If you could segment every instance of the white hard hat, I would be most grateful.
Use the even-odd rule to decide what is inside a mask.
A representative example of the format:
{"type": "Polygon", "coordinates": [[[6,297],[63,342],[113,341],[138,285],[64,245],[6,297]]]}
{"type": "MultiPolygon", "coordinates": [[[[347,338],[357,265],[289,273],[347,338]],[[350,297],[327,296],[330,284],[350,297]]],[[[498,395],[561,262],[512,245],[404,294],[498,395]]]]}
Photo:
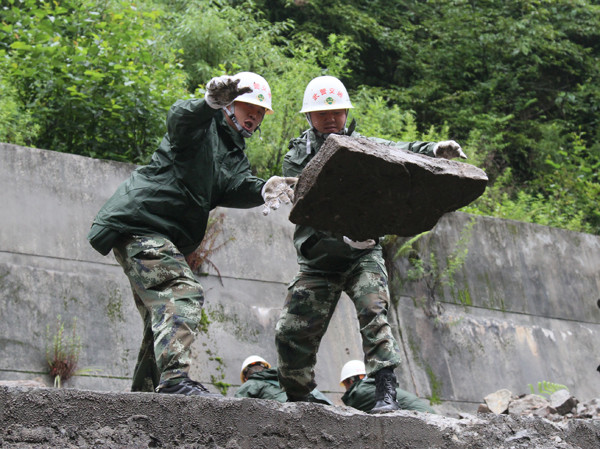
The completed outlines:
{"type": "Polygon", "coordinates": [[[351,377],[358,375],[366,375],[365,365],[362,361],[358,360],[351,360],[344,365],[341,371],[340,385],[345,380],[351,377]]]}
{"type": "Polygon", "coordinates": [[[249,87],[253,89],[252,92],[243,94],[234,99],[237,101],[253,104],[266,108],[266,114],[273,114],[271,90],[267,81],[261,76],[252,72],[241,72],[233,76],[234,79],[239,79],[240,81],[237,87],[249,87]]]}
{"type": "Polygon", "coordinates": [[[306,113],[316,111],[344,109],[353,108],[347,90],[341,81],[335,77],[331,76],[320,76],[310,81],[305,90],[302,109],[299,113],[306,113]]]}
{"type": "Polygon", "coordinates": [[[260,363],[264,365],[266,368],[271,368],[271,365],[265,360],[259,356],[255,355],[253,355],[248,357],[242,362],[240,377],[243,384],[245,382],[244,373],[246,369],[247,368],[251,365],[256,363],[260,363]]]}

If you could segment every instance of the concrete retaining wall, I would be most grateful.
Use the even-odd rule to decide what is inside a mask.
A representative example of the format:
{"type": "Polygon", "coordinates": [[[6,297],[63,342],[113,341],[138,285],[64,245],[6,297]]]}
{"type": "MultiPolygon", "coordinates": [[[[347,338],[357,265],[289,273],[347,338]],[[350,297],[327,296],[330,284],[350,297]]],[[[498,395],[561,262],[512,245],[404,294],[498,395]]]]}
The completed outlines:
{"type": "Polygon", "coordinates": [[[412,381],[419,394],[434,395],[445,401],[455,402],[460,409],[474,410],[484,396],[501,388],[507,388],[516,394],[529,393],[531,384],[537,393],[538,382],[546,381],[565,385],[580,401],[600,397],[600,374],[597,370],[600,364],[600,237],[512,221],[455,213],[444,216],[432,231],[420,239],[415,246],[422,260],[428,262],[433,253],[442,273],[461,251],[468,252],[464,261],[450,277],[429,276],[418,282],[406,282],[406,273],[412,268],[406,257],[393,258],[402,242],[388,248],[392,296],[397,302],[395,308],[406,356],[405,383],[412,381]],[[427,317],[424,298],[434,298],[444,312],[427,317]],[[437,279],[438,283],[433,290],[429,288],[437,279]]]}
{"type": "MultiPolygon", "coordinates": [[[[461,236],[461,230],[471,227],[468,236],[462,235],[469,253],[452,278],[453,285],[442,285],[433,298],[444,307],[443,313],[429,317],[424,312],[421,298],[427,296],[426,280],[403,284],[409,267],[406,257],[392,257],[402,241],[389,246],[390,284],[394,305],[392,314],[405,359],[398,372],[402,387],[423,397],[432,396],[444,402],[441,406],[473,411],[485,395],[502,387],[529,393],[528,384],[544,380],[564,384],[581,400],[600,396],[598,384],[600,313],[597,303],[600,289],[600,237],[544,227],[457,213],[446,215],[431,233],[419,240],[418,253],[426,255],[433,252],[443,268],[461,236]]],[[[9,380],[39,378],[48,383],[46,353],[58,314],[69,330],[74,317],[83,346],[79,366],[88,370],[66,383],[70,387],[127,392],[141,337],[141,322],[131,296],[128,282],[112,255],[103,258],[90,247],[85,237],[95,213],[134,166],[0,143],[0,188],[3,210],[0,218],[0,314],[4,321],[0,337],[0,379],[9,380]]],[[[275,364],[274,327],[286,293],[286,286],[298,270],[292,240],[293,226],[287,219],[288,207],[264,217],[259,208],[247,210],[216,209],[224,215],[222,238],[234,237],[210,258],[220,273],[210,266],[201,280],[206,292],[205,309],[211,324],[194,345],[193,377],[215,388],[223,383],[232,384],[227,393],[231,397],[239,384],[239,368],[246,355],[258,354],[275,364]]],[[[362,357],[358,326],[351,301],[343,297],[319,351],[317,367],[318,386],[337,402],[342,392],[338,383],[340,369],[347,359],[362,357]]]]}

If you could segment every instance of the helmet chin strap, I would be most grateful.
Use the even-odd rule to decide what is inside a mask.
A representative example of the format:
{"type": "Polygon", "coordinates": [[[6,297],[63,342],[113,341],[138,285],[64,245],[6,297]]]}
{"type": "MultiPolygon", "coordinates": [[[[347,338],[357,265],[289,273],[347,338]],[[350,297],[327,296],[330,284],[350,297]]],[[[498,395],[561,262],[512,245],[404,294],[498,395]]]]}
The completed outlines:
{"type": "Polygon", "coordinates": [[[310,116],[310,112],[306,112],[308,113],[305,113],[305,116],[310,126],[313,127],[313,126],[310,116]]]}
{"type": "MultiPolygon", "coordinates": [[[[246,129],[240,125],[234,113],[234,106],[233,104],[229,106],[227,106],[224,108],[228,116],[234,124],[236,128],[244,138],[248,138],[252,136],[254,134],[246,129]]],[[[260,133],[260,127],[258,127],[259,131],[259,135],[260,133]]]]}
{"type": "MultiPolygon", "coordinates": [[[[348,109],[346,109],[346,121],[343,128],[340,132],[335,134],[347,135],[351,135],[354,130],[355,125],[355,121],[353,118],[350,128],[350,133],[349,130],[346,126],[348,117],[348,109]]],[[[307,120],[310,125],[314,130],[315,134],[317,134],[325,139],[332,133],[321,133],[314,127],[310,117],[310,113],[308,112],[304,114],[307,120]]],[[[307,144],[306,153],[309,154],[312,152],[311,143],[309,135],[307,135],[307,144]]]]}

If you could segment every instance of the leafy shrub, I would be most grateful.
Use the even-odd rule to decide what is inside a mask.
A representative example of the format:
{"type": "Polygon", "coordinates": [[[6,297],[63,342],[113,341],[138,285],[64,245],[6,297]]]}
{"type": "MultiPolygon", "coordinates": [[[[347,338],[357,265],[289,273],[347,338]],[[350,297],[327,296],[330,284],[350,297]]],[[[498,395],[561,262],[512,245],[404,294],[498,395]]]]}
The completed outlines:
{"type": "Polygon", "coordinates": [[[40,128],[36,122],[31,111],[26,109],[19,100],[16,89],[12,86],[7,78],[2,75],[3,69],[0,65],[0,91],[2,94],[0,97],[0,142],[4,142],[27,146],[32,146],[40,128]]]}
{"type": "Polygon", "coordinates": [[[76,332],[76,319],[73,318],[72,333],[69,337],[65,333],[65,328],[60,315],[58,315],[56,321],[56,328],[53,335],[48,324],[46,331],[48,340],[52,343],[47,343],[46,350],[46,357],[48,365],[50,369],[49,373],[50,377],[54,379],[54,386],[60,388],[62,383],[70,379],[77,371],[81,346],[80,338],[76,332]]]}
{"type": "Polygon", "coordinates": [[[211,213],[208,221],[205,235],[201,243],[195,251],[186,256],[186,260],[194,274],[201,275],[207,274],[202,271],[208,266],[213,267],[221,281],[221,275],[219,269],[210,258],[214,254],[229,242],[234,240],[234,236],[226,239],[222,243],[217,243],[218,238],[222,233],[222,229],[225,213],[211,213]]]}
{"type": "MultiPolygon", "coordinates": [[[[551,382],[547,381],[541,381],[537,383],[537,391],[539,395],[545,395],[550,396],[554,393],[561,390],[568,390],[568,388],[564,385],[551,382]]],[[[536,394],[536,390],[533,384],[529,384],[531,394],[536,394]]]]}
{"type": "Polygon", "coordinates": [[[581,232],[600,234],[600,213],[597,207],[597,200],[600,196],[600,181],[599,176],[600,162],[591,155],[581,134],[571,133],[561,141],[557,139],[553,151],[546,156],[545,165],[536,178],[523,188],[517,189],[511,168],[506,168],[490,187],[486,189],[485,193],[472,204],[461,209],[466,212],[533,223],[581,232]]]}
{"type": "Polygon", "coordinates": [[[153,151],[159,137],[163,134],[165,113],[174,100],[185,95],[183,73],[178,66],[174,51],[161,41],[160,10],[154,9],[145,10],[129,2],[120,2],[84,0],[80,1],[41,2],[36,0],[7,0],[2,9],[2,23],[0,27],[0,57],[6,61],[6,77],[11,80],[22,106],[33,113],[41,130],[33,141],[36,147],[97,157],[142,162],[153,151]]]}

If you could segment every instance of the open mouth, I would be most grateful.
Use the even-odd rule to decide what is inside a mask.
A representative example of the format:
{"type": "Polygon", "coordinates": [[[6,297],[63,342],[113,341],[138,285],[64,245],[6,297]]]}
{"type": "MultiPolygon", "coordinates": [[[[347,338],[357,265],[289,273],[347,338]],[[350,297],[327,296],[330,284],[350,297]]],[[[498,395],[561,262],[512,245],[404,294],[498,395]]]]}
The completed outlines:
{"type": "Polygon", "coordinates": [[[254,124],[253,121],[249,120],[245,120],[243,124],[244,128],[249,131],[253,129],[254,124]]]}

